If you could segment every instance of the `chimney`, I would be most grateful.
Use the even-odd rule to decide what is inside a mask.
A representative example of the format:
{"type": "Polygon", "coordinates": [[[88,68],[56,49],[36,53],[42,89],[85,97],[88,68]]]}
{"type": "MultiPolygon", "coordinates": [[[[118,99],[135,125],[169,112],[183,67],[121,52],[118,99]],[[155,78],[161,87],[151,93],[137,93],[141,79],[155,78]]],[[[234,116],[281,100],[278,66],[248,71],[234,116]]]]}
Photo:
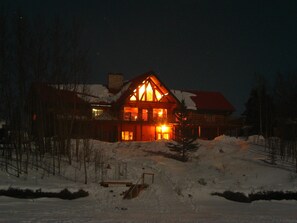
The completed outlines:
{"type": "Polygon", "coordinates": [[[123,84],[123,74],[121,73],[108,73],[108,87],[109,91],[113,93],[117,93],[122,88],[123,84]]]}

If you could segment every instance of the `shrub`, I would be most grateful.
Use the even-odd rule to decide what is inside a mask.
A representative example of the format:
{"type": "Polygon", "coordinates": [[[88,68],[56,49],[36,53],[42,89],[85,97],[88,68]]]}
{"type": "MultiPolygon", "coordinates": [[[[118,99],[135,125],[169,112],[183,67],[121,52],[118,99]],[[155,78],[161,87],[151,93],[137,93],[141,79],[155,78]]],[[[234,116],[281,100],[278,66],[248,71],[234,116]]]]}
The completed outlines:
{"type": "Polygon", "coordinates": [[[0,196],[7,196],[16,198],[27,199],[31,199],[44,197],[53,198],[57,198],[70,200],[88,196],[89,194],[88,192],[81,189],[76,192],[71,192],[67,189],[66,188],[59,192],[58,193],[54,192],[43,192],[39,189],[35,191],[29,189],[25,189],[13,188],[11,187],[6,190],[0,190],[0,196]]]}
{"type": "Polygon", "coordinates": [[[215,195],[223,197],[229,200],[234,201],[245,203],[249,203],[251,202],[249,198],[244,194],[239,192],[226,191],[222,193],[215,192],[217,193],[213,193],[210,195],[215,195]]]}
{"type": "Polygon", "coordinates": [[[245,194],[238,192],[226,191],[222,193],[220,193],[216,192],[211,194],[212,195],[220,196],[232,201],[242,202],[247,203],[249,203],[253,201],[262,200],[297,200],[297,192],[293,192],[287,191],[286,192],[280,191],[266,191],[254,193],[250,193],[247,197],[245,194]]]}

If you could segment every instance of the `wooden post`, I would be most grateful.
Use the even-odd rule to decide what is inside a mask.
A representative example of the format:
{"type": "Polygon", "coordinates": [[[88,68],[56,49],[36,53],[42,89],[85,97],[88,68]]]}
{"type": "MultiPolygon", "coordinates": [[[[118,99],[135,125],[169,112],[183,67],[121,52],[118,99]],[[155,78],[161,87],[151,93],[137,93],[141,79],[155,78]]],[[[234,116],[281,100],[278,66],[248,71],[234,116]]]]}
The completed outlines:
{"type": "Polygon", "coordinates": [[[144,185],[144,172],[142,175],[142,185],[144,185]]]}

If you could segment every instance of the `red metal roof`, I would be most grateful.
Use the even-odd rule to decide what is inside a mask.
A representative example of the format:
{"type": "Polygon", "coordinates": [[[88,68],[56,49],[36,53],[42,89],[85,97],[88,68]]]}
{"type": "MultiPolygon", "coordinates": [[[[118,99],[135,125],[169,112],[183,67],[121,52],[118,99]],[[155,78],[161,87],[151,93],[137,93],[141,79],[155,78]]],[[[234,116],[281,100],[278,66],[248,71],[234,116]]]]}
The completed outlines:
{"type": "Polygon", "coordinates": [[[217,111],[222,111],[233,112],[236,110],[235,109],[231,103],[219,92],[213,92],[203,91],[191,90],[189,91],[185,91],[187,92],[195,94],[197,96],[191,96],[191,98],[196,105],[197,109],[198,110],[217,111]]]}

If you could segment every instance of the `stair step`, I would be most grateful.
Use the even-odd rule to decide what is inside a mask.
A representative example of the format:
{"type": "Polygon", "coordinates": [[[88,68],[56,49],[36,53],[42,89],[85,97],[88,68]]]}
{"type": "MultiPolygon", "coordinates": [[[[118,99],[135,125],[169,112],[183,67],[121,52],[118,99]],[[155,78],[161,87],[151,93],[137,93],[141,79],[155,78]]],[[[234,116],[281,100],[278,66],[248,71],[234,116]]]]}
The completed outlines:
{"type": "Polygon", "coordinates": [[[139,184],[135,185],[131,185],[129,189],[125,192],[123,199],[131,199],[137,197],[141,191],[148,187],[148,184],[139,184]]]}

